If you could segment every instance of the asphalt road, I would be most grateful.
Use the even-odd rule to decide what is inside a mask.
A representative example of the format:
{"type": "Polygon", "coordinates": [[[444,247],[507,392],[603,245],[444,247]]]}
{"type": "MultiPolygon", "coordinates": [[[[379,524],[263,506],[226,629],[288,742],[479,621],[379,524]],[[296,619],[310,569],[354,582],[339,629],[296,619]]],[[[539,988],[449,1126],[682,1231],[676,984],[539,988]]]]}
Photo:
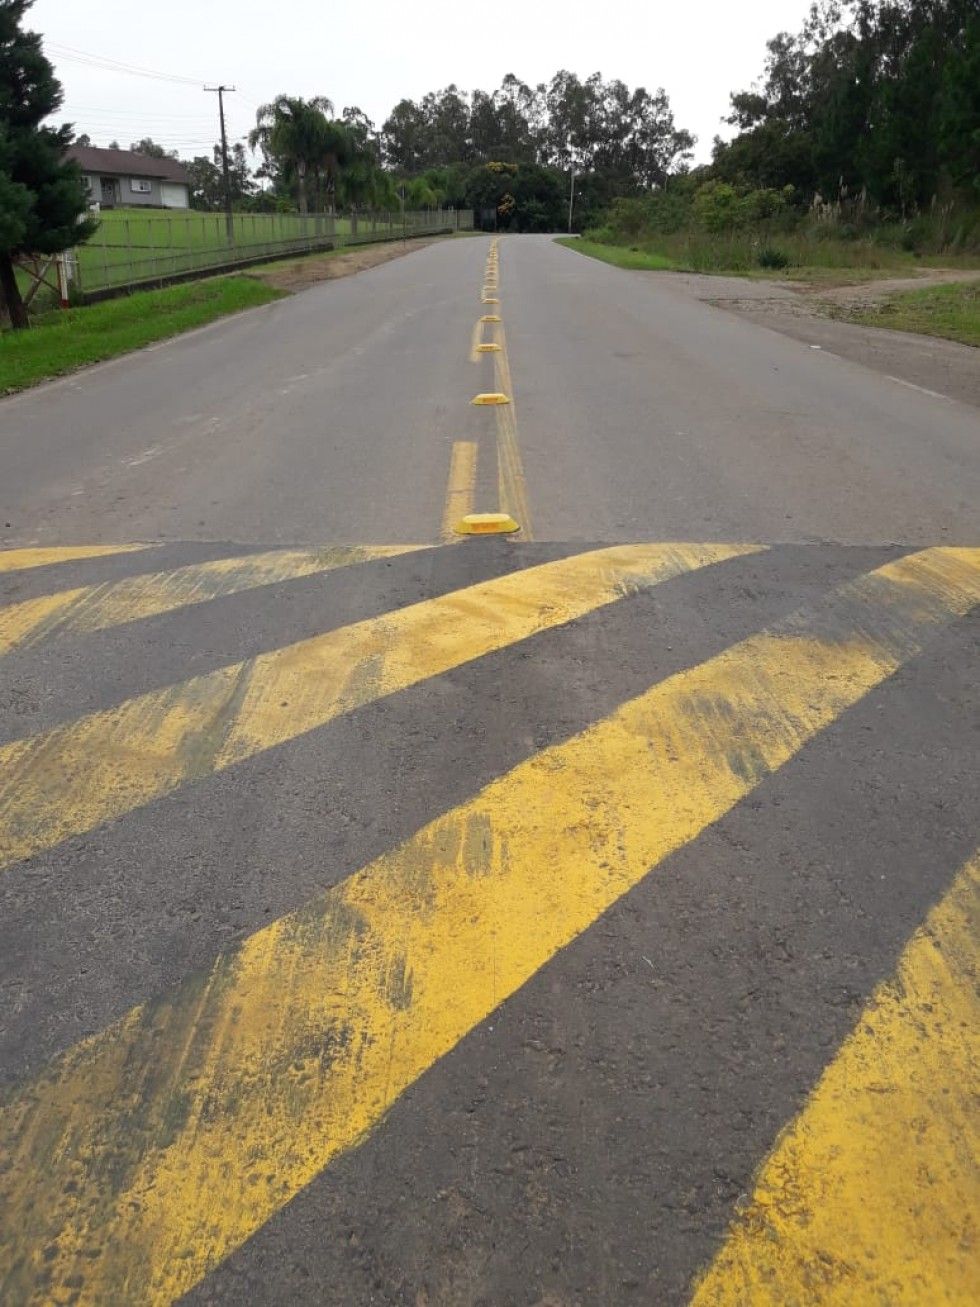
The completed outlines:
{"type": "Polygon", "coordinates": [[[980,1054],[977,989],[980,498],[979,413],[699,301],[681,280],[620,272],[536,237],[455,239],[0,404],[0,1299],[5,1303],[607,1304],[970,1303],[980,1296],[973,1219],[980,1197],[975,1091],[980,1054]],[[500,509],[519,521],[517,536],[461,539],[451,529],[463,512],[500,509]],[[510,403],[475,407],[475,394],[500,392],[510,403]]]}
{"type": "MultiPolygon", "coordinates": [[[[0,525],[15,541],[231,540],[253,542],[422,542],[438,538],[453,442],[479,443],[480,507],[490,503],[496,477],[493,421],[466,403],[475,392],[492,389],[492,358],[468,361],[488,240],[471,238],[441,244],[0,405],[4,475],[0,484],[0,525]]],[[[703,304],[672,279],[635,276],[582,257],[541,236],[502,241],[501,282],[520,443],[535,540],[737,539],[774,541],[911,542],[975,539],[980,526],[977,410],[922,394],[847,361],[703,304]]]]}

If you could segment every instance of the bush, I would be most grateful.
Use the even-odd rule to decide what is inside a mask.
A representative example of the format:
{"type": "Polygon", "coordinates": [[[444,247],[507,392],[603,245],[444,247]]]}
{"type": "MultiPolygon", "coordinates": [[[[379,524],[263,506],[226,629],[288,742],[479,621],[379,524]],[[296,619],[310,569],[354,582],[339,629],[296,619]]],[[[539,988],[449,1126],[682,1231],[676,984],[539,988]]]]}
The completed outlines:
{"type": "Polygon", "coordinates": [[[705,231],[715,234],[733,231],[745,221],[745,211],[738,192],[734,186],[725,182],[710,181],[700,187],[694,196],[694,211],[699,224],[705,231]]]}
{"type": "Polygon", "coordinates": [[[767,269],[785,269],[789,264],[789,257],[781,250],[770,247],[763,247],[758,253],[758,263],[760,267],[767,269]]]}

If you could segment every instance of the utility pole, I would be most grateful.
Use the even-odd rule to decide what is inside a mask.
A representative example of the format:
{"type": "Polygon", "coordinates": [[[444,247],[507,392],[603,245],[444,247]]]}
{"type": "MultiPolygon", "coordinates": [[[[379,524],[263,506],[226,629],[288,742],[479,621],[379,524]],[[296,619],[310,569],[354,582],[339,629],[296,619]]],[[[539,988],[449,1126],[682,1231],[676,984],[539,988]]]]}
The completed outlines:
{"type": "Polygon", "coordinates": [[[229,245],[234,244],[234,227],[230,175],[228,155],[226,129],[223,102],[223,95],[227,92],[233,92],[237,89],[233,86],[217,85],[219,86],[205,86],[204,91],[218,94],[221,138],[222,165],[224,186],[227,236],[229,245]]]}
{"type": "Polygon", "coordinates": [[[574,195],[574,188],[575,174],[574,157],[570,155],[570,167],[571,173],[569,197],[568,218],[568,233],[572,235],[574,195]]]}

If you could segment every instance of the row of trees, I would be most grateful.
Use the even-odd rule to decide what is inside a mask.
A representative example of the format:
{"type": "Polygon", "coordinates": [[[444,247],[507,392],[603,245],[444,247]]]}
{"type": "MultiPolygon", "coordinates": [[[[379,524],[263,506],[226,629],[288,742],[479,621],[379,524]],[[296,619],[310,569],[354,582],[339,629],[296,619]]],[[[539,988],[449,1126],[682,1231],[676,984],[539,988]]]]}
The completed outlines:
{"type": "Polygon", "coordinates": [[[731,142],[716,141],[710,175],[719,181],[764,188],[791,186],[806,199],[818,193],[826,200],[862,195],[874,205],[907,214],[947,190],[980,200],[980,12],[976,0],[819,0],[798,34],[781,33],[769,41],[762,85],[732,95],[730,122],[741,130],[731,142]]]}
{"type": "MultiPolygon", "coordinates": [[[[241,144],[235,146],[231,197],[239,207],[298,206],[301,212],[331,208],[453,205],[486,208],[503,173],[486,170],[489,164],[506,163],[515,182],[515,204],[501,216],[513,225],[538,227],[543,208],[557,212],[561,177],[573,167],[587,180],[581,183],[585,198],[662,185],[673,168],[686,168],[695,139],[676,127],[665,91],[651,93],[593,75],[584,81],[563,70],[548,83],[530,87],[510,74],[496,91],[464,93],[454,85],[416,101],[401,100],[380,129],[357,107],[346,107],[338,119],[327,97],[304,99],[283,94],[260,108],[248,143],[262,158],[252,181],[241,144]]],[[[188,161],[195,205],[214,209],[221,204],[220,153],[188,161]]]]}
{"type": "MultiPolygon", "coordinates": [[[[688,173],[694,137],[675,123],[666,93],[560,70],[549,82],[531,86],[509,74],[495,91],[464,92],[454,85],[396,105],[380,130],[357,108],[346,108],[338,120],[325,96],[306,101],[283,95],[261,109],[249,142],[263,157],[256,175],[269,188],[260,192],[250,178],[241,146],[235,156],[236,201],[244,205],[311,204],[315,207],[439,203],[486,208],[498,184],[510,177],[520,195],[499,216],[511,225],[530,229],[558,211],[557,189],[575,168],[577,209],[586,222],[614,198],[660,194],[671,175],[688,173]],[[507,164],[512,173],[488,170],[489,164],[507,164]]],[[[861,197],[862,204],[907,215],[942,193],[980,198],[980,14],[976,0],[815,0],[799,33],[780,33],[769,42],[761,84],[732,95],[729,123],[739,130],[731,141],[715,140],[711,165],[694,171],[692,183],[725,185],[737,192],[785,193],[792,186],[796,204],[861,197]]],[[[216,158],[192,160],[196,202],[213,208],[220,193],[216,158]]],[[[717,189],[711,202],[730,192],[717,189]]]]}
{"type": "Polygon", "coordinates": [[[664,89],[651,94],[643,86],[632,90],[620,80],[604,81],[598,72],[583,81],[564,69],[547,82],[531,87],[509,74],[496,91],[464,93],[454,85],[416,101],[401,100],[383,126],[380,141],[384,161],[391,168],[409,173],[454,164],[476,164],[497,161],[532,164],[567,172],[573,163],[579,171],[614,177],[625,187],[661,185],[672,170],[688,162],[695,142],[691,133],[677,127],[664,89]]]}

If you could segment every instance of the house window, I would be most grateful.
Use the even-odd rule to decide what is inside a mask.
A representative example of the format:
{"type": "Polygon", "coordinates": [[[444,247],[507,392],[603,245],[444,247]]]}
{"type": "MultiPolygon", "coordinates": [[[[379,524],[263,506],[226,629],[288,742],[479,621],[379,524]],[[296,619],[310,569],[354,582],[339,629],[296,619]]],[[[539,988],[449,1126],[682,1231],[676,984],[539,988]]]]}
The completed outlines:
{"type": "Polygon", "coordinates": [[[130,179],[130,180],[130,188],[132,192],[144,194],[149,194],[152,190],[152,181],[135,178],[130,179]]]}

